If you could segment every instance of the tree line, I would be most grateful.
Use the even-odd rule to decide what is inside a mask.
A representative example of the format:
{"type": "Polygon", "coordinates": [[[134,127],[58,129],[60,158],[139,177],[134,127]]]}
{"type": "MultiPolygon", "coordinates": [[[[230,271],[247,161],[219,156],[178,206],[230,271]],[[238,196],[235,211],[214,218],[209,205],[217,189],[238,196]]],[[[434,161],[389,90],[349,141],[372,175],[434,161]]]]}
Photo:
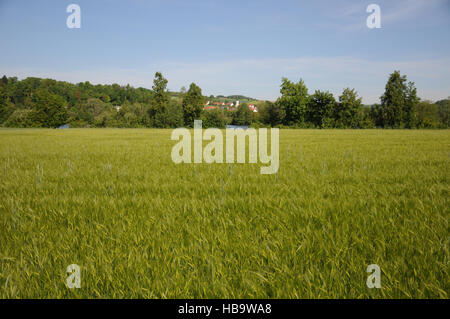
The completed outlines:
{"type": "Polygon", "coordinates": [[[194,119],[203,119],[203,127],[224,127],[228,124],[238,125],[305,128],[449,128],[450,99],[433,102],[420,100],[413,82],[410,82],[396,70],[389,77],[379,105],[365,106],[354,89],[346,88],[337,99],[328,91],[317,90],[311,95],[302,79],[296,83],[283,77],[280,91],[281,95],[275,102],[265,101],[256,102],[259,112],[252,112],[244,102],[232,111],[218,108],[214,110],[202,110],[206,100],[199,85],[191,83],[188,90],[182,89],[180,93],[168,92],[167,87],[168,82],[159,71],[155,74],[152,89],[136,88],[129,85],[121,86],[117,84],[107,85],[94,85],[88,82],[75,83],[30,77],[20,81],[15,77],[3,76],[0,80],[0,125],[4,127],[57,127],[66,123],[73,127],[153,127],[157,128],[192,127],[194,119]]]}
{"type": "Polygon", "coordinates": [[[329,91],[316,90],[313,94],[309,94],[305,84],[301,79],[298,83],[294,83],[283,77],[280,91],[281,97],[274,103],[268,102],[261,108],[260,117],[261,122],[273,126],[325,128],[449,128],[450,99],[441,100],[435,103],[428,101],[421,101],[417,96],[417,91],[413,82],[408,82],[406,76],[402,76],[399,71],[394,71],[389,77],[385,87],[385,91],[380,99],[381,103],[368,106],[362,105],[362,100],[354,89],[345,88],[337,100],[329,91]]]}

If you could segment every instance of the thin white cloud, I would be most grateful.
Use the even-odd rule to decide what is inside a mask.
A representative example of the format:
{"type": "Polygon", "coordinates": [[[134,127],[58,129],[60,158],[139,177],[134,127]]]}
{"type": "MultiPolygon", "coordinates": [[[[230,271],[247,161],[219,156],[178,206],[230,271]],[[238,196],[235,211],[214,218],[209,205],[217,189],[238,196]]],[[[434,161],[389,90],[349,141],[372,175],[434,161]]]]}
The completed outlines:
{"type": "Polygon", "coordinates": [[[339,7],[329,7],[328,18],[328,22],[319,24],[318,26],[335,29],[343,31],[367,31],[366,20],[369,15],[366,11],[367,6],[372,3],[380,5],[381,11],[381,22],[382,28],[388,27],[402,23],[405,25],[413,23],[415,24],[419,23],[423,24],[425,20],[423,17],[434,11],[434,19],[426,23],[434,23],[444,22],[444,19],[448,19],[448,16],[435,15],[441,12],[443,7],[448,6],[448,0],[406,0],[386,1],[374,0],[367,2],[339,2],[339,7]]]}
{"type": "Polygon", "coordinates": [[[386,10],[383,15],[382,19],[385,23],[389,23],[400,22],[404,20],[410,20],[424,14],[424,11],[442,4],[448,0],[404,0],[402,1],[397,1],[393,2],[394,6],[390,10],[386,10]]]}

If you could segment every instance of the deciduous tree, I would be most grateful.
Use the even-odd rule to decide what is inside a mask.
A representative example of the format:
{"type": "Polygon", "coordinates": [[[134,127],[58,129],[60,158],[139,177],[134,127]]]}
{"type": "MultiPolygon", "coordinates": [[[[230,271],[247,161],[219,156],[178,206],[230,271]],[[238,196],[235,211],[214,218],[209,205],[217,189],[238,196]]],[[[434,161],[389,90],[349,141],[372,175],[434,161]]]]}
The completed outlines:
{"type": "Polygon", "coordinates": [[[199,119],[203,108],[204,102],[204,97],[203,99],[201,88],[194,83],[191,83],[189,89],[184,96],[182,103],[183,112],[184,116],[184,122],[186,126],[192,127],[194,123],[194,120],[199,119]]]}
{"type": "Polygon", "coordinates": [[[398,128],[409,127],[415,127],[415,117],[416,107],[419,100],[416,95],[416,90],[413,82],[407,83],[406,75],[402,76],[399,71],[394,71],[389,77],[385,89],[385,91],[381,98],[382,115],[384,127],[398,128]]]}
{"type": "Polygon", "coordinates": [[[233,125],[237,125],[246,126],[251,124],[252,122],[252,113],[246,103],[243,103],[238,106],[237,110],[233,113],[232,119],[232,123],[233,125]]]}
{"type": "Polygon", "coordinates": [[[354,128],[358,127],[359,121],[358,116],[359,110],[362,106],[362,99],[358,97],[357,93],[354,89],[346,88],[343,92],[341,96],[339,96],[339,101],[336,105],[333,116],[335,121],[334,126],[342,128],[354,128]]]}
{"type": "Polygon", "coordinates": [[[317,127],[322,128],[330,127],[332,124],[332,116],[336,103],[334,96],[330,92],[326,91],[324,92],[317,89],[314,94],[309,98],[307,115],[308,121],[317,127]]]}
{"type": "Polygon", "coordinates": [[[281,108],[284,112],[285,115],[283,121],[284,125],[296,125],[304,123],[308,98],[308,91],[302,79],[297,83],[293,83],[286,78],[282,78],[282,82],[280,92],[282,96],[277,100],[277,103],[281,108]]]}
{"type": "Polygon", "coordinates": [[[149,110],[149,116],[152,122],[153,126],[158,127],[164,127],[165,125],[163,120],[164,116],[163,115],[167,110],[169,101],[169,97],[168,93],[166,89],[168,81],[164,78],[160,72],[156,72],[152,87],[154,94],[149,110]]]}
{"type": "Polygon", "coordinates": [[[57,127],[61,125],[66,123],[67,117],[66,101],[60,96],[51,93],[46,89],[37,89],[34,98],[34,113],[33,115],[34,121],[38,126],[45,127],[57,127]]]}

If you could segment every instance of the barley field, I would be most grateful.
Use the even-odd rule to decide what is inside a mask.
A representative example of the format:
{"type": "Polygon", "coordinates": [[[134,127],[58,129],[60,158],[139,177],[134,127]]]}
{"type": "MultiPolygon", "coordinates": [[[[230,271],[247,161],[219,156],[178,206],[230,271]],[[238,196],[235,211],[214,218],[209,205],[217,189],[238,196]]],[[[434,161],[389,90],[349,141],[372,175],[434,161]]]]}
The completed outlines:
{"type": "Polygon", "coordinates": [[[260,175],[260,164],[173,164],[170,154],[174,141],[170,140],[171,130],[141,129],[7,129],[0,132],[0,298],[449,298],[449,228],[450,130],[280,130],[280,167],[276,175],[260,175]],[[369,289],[366,284],[368,264],[378,264],[381,270],[381,289],[369,289]],[[81,289],[68,289],[66,267],[75,263],[81,268],[81,289]]]}

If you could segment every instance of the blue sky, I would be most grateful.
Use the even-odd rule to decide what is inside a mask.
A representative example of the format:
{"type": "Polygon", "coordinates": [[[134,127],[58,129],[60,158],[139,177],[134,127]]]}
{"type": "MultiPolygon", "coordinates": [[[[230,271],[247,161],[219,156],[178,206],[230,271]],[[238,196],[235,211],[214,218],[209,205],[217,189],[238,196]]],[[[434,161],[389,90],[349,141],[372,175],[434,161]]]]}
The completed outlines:
{"type": "Polygon", "coordinates": [[[161,71],[169,81],[168,88],[175,91],[194,82],[201,87],[205,95],[222,95],[242,94],[261,99],[277,99],[282,76],[297,82],[302,77],[311,92],[317,89],[330,91],[337,97],[345,87],[356,88],[366,104],[379,102],[389,73],[398,69],[416,83],[419,96],[425,99],[436,100],[450,96],[450,0],[369,0],[302,1],[272,0],[129,0],[125,1],[103,0],[35,0],[0,0],[0,73],[21,78],[31,76],[46,77],[73,82],[116,83],[151,88],[155,71],[161,71]],[[68,29],[66,7],[73,2],[81,7],[81,29],[68,29]],[[373,2],[381,7],[381,29],[368,29],[366,7],[373,2]]]}

